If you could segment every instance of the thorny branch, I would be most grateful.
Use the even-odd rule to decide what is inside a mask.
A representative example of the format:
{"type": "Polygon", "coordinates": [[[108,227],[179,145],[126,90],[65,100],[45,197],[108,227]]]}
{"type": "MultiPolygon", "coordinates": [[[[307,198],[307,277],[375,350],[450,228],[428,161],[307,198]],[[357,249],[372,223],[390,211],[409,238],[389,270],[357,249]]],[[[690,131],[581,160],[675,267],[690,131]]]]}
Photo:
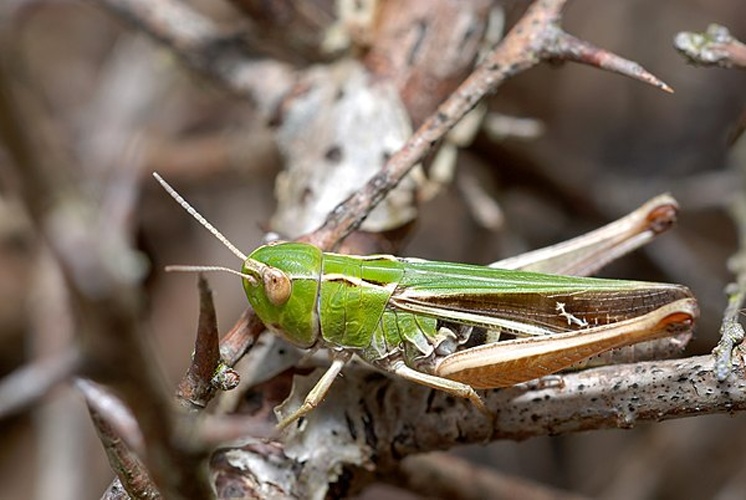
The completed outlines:
{"type": "Polygon", "coordinates": [[[195,410],[205,408],[206,400],[210,400],[215,389],[210,382],[220,363],[218,329],[216,315],[211,291],[205,277],[200,274],[198,285],[200,296],[200,310],[194,355],[187,373],[181,381],[177,393],[178,400],[184,405],[195,410]]]}
{"type": "Polygon", "coordinates": [[[204,276],[199,274],[200,309],[199,324],[196,338],[194,356],[187,373],[181,381],[177,393],[177,400],[184,406],[193,410],[203,410],[217,389],[228,390],[235,388],[238,382],[236,373],[224,365],[220,357],[219,335],[215,310],[211,291],[204,276]]]}
{"type": "Polygon", "coordinates": [[[331,249],[360,225],[368,214],[400,181],[407,173],[433,149],[451,128],[485,96],[494,92],[507,79],[527,70],[541,62],[554,59],[569,59],[610,69],[642,80],[668,91],[668,86],[635,64],[582,42],[561,30],[559,25],[566,0],[544,0],[533,3],[527,12],[483,62],[421,126],[398,152],[391,157],[379,174],[375,176],[361,189],[332,211],[323,226],[304,239],[324,249],[331,249]]]}
{"type": "Polygon", "coordinates": [[[403,458],[420,453],[448,448],[456,444],[478,444],[502,439],[522,440],[537,436],[556,435],[593,429],[631,428],[639,424],[708,413],[736,412],[746,410],[746,383],[741,372],[722,383],[716,380],[713,357],[701,356],[678,360],[643,362],[632,365],[613,365],[563,375],[557,384],[545,387],[528,384],[486,392],[486,403],[495,416],[492,422],[464,401],[458,401],[438,391],[377,375],[353,372],[339,380],[316,414],[310,414],[305,433],[295,433],[283,443],[261,444],[252,442],[240,449],[218,453],[212,462],[220,465],[216,483],[219,493],[243,486],[259,495],[268,493],[266,481],[279,477],[257,467],[261,463],[270,463],[278,471],[296,471],[284,478],[279,494],[301,499],[343,476],[346,484],[361,487],[377,477],[367,471],[371,460],[375,461],[375,473],[385,477],[391,469],[397,469],[403,458]],[[258,484],[247,485],[244,478],[246,469],[252,470],[258,484]]]}

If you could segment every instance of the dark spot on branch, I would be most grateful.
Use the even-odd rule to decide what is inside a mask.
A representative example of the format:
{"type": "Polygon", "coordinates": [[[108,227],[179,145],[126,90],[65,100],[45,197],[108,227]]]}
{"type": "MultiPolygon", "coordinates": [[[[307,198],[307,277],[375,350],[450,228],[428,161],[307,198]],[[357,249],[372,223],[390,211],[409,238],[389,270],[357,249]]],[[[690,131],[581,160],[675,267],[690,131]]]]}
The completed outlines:
{"type": "Polygon", "coordinates": [[[327,493],[327,498],[347,498],[350,494],[350,490],[354,476],[354,474],[349,467],[344,467],[335,482],[329,484],[329,489],[327,493]]]}
{"type": "Polygon", "coordinates": [[[423,41],[427,35],[428,27],[427,23],[423,21],[420,21],[415,25],[417,38],[413,45],[408,57],[407,61],[410,66],[414,66],[416,64],[417,56],[420,51],[423,41]]]}
{"type": "Polygon", "coordinates": [[[434,399],[436,391],[435,390],[431,390],[428,395],[428,396],[426,404],[426,410],[425,408],[426,413],[430,413],[432,410],[432,406],[434,399]]]}
{"type": "Polygon", "coordinates": [[[353,441],[356,441],[357,439],[358,434],[353,421],[350,416],[347,412],[344,412],[344,415],[350,436],[351,436],[353,441]]]}
{"type": "Polygon", "coordinates": [[[373,450],[377,450],[378,439],[373,426],[373,416],[365,400],[362,400],[362,418],[363,430],[365,438],[365,443],[373,450]]]}
{"type": "Polygon", "coordinates": [[[478,30],[477,29],[473,22],[465,32],[458,46],[463,50],[478,30]]]}
{"type": "Polygon", "coordinates": [[[460,421],[456,420],[456,426],[458,433],[455,439],[455,442],[460,443],[468,443],[469,441],[468,437],[464,432],[461,425],[460,426],[460,421]]]}
{"type": "Polygon", "coordinates": [[[343,158],[341,147],[337,145],[332,145],[325,153],[325,158],[333,164],[337,164],[341,162],[343,158]]]}
{"type": "MultiPolygon", "coordinates": [[[[390,451],[392,459],[398,461],[406,456],[399,451],[400,445],[405,445],[409,439],[403,429],[403,431],[397,434],[392,440],[390,447],[390,451]]],[[[406,446],[402,446],[405,448],[406,450],[406,446]]]]}
{"type": "Polygon", "coordinates": [[[376,392],[376,395],[375,399],[378,406],[382,408],[384,406],[384,402],[385,396],[388,386],[388,384],[382,384],[376,392]]]}
{"type": "Polygon", "coordinates": [[[242,408],[242,412],[249,415],[253,415],[262,409],[264,400],[264,396],[261,391],[253,390],[249,390],[243,395],[242,402],[243,400],[242,408]]]}
{"type": "Polygon", "coordinates": [[[378,372],[371,372],[364,375],[363,379],[366,384],[373,383],[380,381],[387,378],[386,376],[378,372]]]}

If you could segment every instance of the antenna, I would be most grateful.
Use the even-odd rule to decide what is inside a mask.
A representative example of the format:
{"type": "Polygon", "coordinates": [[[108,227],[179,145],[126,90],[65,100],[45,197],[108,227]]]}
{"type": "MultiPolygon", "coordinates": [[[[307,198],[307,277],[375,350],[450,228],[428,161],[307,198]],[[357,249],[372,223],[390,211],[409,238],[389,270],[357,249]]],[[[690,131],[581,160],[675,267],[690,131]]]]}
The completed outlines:
{"type": "Polygon", "coordinates": [[[244,262],[248,257],[244,254],[234,245],[216,228],[209,222],[194,208],[173,188],[157,173],[153,171],[153,176],[173,199],[215,237],[221,242],[235,255],[244,262]]]}
{"type": "Polygon", "coordinates": [[[256,279],[254,276],[237,271],[233,269],[221,266],[207,266],[185,265],[170,265],[165,267],[166,272],[225,272],[236,275],[253,283],[256,284],[256,279]]]}

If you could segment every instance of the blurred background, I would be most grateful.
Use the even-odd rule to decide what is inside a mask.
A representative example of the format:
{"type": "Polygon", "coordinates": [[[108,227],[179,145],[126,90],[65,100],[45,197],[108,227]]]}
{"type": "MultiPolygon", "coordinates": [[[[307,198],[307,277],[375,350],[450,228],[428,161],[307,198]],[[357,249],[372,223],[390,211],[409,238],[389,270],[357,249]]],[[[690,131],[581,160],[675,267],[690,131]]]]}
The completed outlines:
{"type": "MultiPolygon", "coordinates": [[[[673,50],[672,39],[679,30],[700,31],[713,22],[727,26],[735,37],[746,40],[746,18],[740,1],[575,1],[567,9],[563,25],[568,32],[639,63],[676,90],[672,96],[628,78],[575,64],[542,65],[508,82],[488,103],[490,116],[529,118],[529,133],[501,135],[482,128],[458,154],[453,183],[422,204],[399,253],[430,259],[485,263],[582,234],[627,213],[657,193],[671,192],[682,206],[677,227],[652,244],[604,270],[604,276],[677,282],[690,286],[700,301],[703,315],[687,354],[706,354],[716,344],[726,285],[732,278],[726,263],[739,246],[728,208],[743,193],[744,141],[729,143],[746,113],[746,72],[691,67],[673,50]],[[498,216],[480,220],[470,195],[476,186],[500,207],[498,216]]],[[[138,192],[111,192],[112,199],[136,197],[137,212],[126,219],[150,268],[146,284],[148,323],[153,345],[170,383],[175,385],[189,364],[199,308],[195,276],[162,273],[166,264],[210,264],[237,267],[236,259],[174,204],[149,177],[157,170],[239,247],[247,251],[259,245],[276,209],[275,178],[283,167],[282,143],[278,146],[272,126],[254,104],[182,66],[171,51],[125,23],[102,2],[12,0],[0,7],[0,27],[22,64],[14,75],[25,89],[40,96],[47,119],[33,125],[50,132],[84,183],[87,176],[139,175],[138,192]]],[[[594,432],[455,450],[484,465],[582,495],[604,498],[742,498],[746,489],[746,421],[743,415],[715,415],[641,426],[633,430],[594,432]]],[[[0,498],[98,498],[113,477],[82,402],[71,387],[59,387],[36,408],[0,421],[0,498]]],[[[36,235],[4,175],[0,208],[0,371],[6,375],[29,360],[52,355],[70,342],[37,313],[56,301],[47,296],[58,273],[38,255],[36,235]]],[[[211,275],[221,332],[232,325],[246,306],[240,283],[231,275],[211,275]]],[[[262,33],[262,17],[247,18],[254,2],[194,2],[193,7],[222,25],[244,27],[262,33]]],[[[508,25],[521,15],[527,2],[499,2],[508,25]]],[[[274,50],[277,41],[266,33],[252,41],[260,51],[274,50]]],[[[290,46],[296,67],[319,61],[290,46]]],[[[279,37],[276,25],[266,25],[267,32],[279,37]]],[[[8,158],[0,149],[0,163],[7,167],[8,158]]]]}

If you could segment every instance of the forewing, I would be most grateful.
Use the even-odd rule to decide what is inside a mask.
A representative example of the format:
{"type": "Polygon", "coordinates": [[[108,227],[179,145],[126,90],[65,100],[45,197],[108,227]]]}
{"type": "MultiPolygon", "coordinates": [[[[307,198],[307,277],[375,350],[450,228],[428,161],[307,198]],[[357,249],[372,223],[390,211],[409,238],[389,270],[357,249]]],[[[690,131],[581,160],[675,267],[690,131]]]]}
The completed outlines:
{"type": "Polygon", "coordinates": [[[405,259],[405,273],[389,302],[390,307],[438,318],[447,321],[506,331],[518,336],[546,335],[578,330],[616,323],[644,315],[668,303],[691,297],[691,292],[685,287],[678,285],[554,275],[459,264],[405,259]]]}

